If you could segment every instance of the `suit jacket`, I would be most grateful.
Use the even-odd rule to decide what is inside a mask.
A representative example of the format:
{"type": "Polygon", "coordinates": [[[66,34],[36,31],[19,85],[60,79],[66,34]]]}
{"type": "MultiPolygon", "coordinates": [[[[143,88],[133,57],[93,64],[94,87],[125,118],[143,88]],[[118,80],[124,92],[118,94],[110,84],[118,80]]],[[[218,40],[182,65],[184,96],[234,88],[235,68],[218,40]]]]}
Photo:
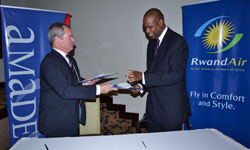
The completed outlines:
{"type": "MultiPolygon", "coordinates": [[[[40,98],[39,113],[38,128],[41,133],[48,137],[73,136],[79,135],[79,101],[82,99],[96,99],[96,86],[83,86],[76,80],[72,71],[66,60],[65,60],[61,54],[54,50],[53,50],[46,55],[41,64],[40,69],[40,98]]],[[[72,56],[73,62],[77,71],[78,75],[80,75],[79,70],[75,61],[72,56]]],[[[85,113],[85,111],[82,112],[85,113]]]]}
{"type": "Polygon", "coordinates": [[[168,28],[159,48],[156,57],[154,53],[156,45],[156,40],[149,41],[147,49],[147,69],[144,74],[145,78],[145,87],[150,89],[147,98],[146,111],[147,117],[148,117],[155,122],[162,125],[166,125],[170,123],[177,124],[181,124],[188,119],[191,112],[190,110],[190,106],[186,89],[186,68],[188,56],[188,48],[185,39],[181,36],[168,28]]]}

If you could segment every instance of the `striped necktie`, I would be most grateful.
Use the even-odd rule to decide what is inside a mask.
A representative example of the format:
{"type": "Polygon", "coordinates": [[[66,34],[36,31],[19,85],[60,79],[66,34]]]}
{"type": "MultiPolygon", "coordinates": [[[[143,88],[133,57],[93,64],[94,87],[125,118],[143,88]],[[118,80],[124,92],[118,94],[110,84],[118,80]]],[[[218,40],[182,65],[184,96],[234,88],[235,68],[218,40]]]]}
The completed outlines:
{"type": "Polygon", "coordinates": [[[157,54],[159,47],[160,41],[157,37],[156,42],[155,55],[157,54]]]}
{"type": "Polygon", "coordinates": [[[79,81],[78,75],[77,74],[76,69],[72,61],[72,58],[68,55],[65,56],[68,58],[70,67],[73,73],[76,80],[77,81],[79,81]]]}
{"type": "MultiPolygon", "coordinates": [[[[81,99],[79,102],[79,120],[82,125],[85,125],[86,123],[86,119],[85,121],[86,115],[85,117],[86,113],[87,112],[83,113],[82,112],[82,111],[86,111],[85,104],[81,99]]],[[[76,69],[72,61],[72,58],[68,55],[65,56],[68,58],[70,67],[73,73],[76,80],[77,81],[79,82],[79,78],[77,74],[76,69]]]]}

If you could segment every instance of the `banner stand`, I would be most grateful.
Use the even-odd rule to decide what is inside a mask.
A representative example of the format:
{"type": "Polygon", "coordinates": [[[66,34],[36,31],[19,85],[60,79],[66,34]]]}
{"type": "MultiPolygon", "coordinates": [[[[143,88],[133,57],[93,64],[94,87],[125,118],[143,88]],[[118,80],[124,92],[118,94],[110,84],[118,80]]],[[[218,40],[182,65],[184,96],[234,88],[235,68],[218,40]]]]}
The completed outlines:
{"type": "Polygon", "coordinates": [[[229,1],[224,0],[220,1],[208,2],[190,5],[182,7],[183,11],[183,28],[184,36],[187,41],[189,48],[189,56],[187,70],[187,87],[191,105],[192,113],[190,121],[194,129],[211,128],[215,128],[247,147],[250,148],[250,130],[249,126],[250,122],[250,100],[249,96],[250,86],[249,87],[250,79],[249,65],[250,51],[249,37],[250,29],[249,12],[250,4],[250,0],[233,0],[229,1]]]}
{"type": "Polygon", "coordinates": [[[11,146],[22,137],[43,137],[38,131],[38,110],[40,93],[39,76],[39,72],[40,64],[43,58],[51,49],[47,35],[49,25],[56,22],[63,22],[67,19],[67,23],[70,23],[70,15],[65,12],[62,12],[46,10],[18,7],[7,6],[1,5],[1,24],[3,53],[4,59],[5,77],[6,97],[7,101],[11,146]]]}

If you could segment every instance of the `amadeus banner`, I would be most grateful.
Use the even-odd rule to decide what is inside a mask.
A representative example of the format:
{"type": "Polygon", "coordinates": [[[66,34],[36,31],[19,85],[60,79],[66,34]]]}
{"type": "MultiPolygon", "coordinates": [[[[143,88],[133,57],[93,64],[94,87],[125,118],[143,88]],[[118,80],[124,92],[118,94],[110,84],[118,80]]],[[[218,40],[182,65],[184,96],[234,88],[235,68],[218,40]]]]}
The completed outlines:
{"type": "Polygon", "coordinates": [[[16,141],[23,137],[40,137],[37,126],[40,91],[39,78],[39,73],[40,63],[45,55],[51,50],[48,40],[47,34],[49,25],[55,22],[63,22],[69,18],[70,20],[70,15],[63,12],[59,12],[43,10],[25,8],[6,6],[1,6],[1,14],[2,40],[4,59],[5,75],[6,95],[8,108],[8,112],[10,135],[11,145],[15,144],[16,141]]]}
{"type": "Polygon", "coordinates": [[[192,110],[192,115],[190,121],[194,129],[203,128],[216,128],[245,146],[250,147],[250,116],[249,118],[250,110],[250,88],[249,90],[250,82],[249,62],[250,54],[250,15],[249,11],[250,5],[250,0],[234,0],[228,1],[219,1],[203,3],[185,6],[183,8],[183,15],[184,37],[186,38],[189,48],[189,55],[187,71],[187,88],[192,110]]]}

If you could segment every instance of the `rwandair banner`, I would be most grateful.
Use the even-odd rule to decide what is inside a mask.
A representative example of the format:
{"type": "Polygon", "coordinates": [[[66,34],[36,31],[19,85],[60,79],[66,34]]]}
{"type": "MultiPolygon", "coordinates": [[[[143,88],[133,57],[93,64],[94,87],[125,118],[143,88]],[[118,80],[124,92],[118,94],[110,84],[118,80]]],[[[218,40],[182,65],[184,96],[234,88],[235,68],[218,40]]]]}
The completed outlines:
{"type": "Polygon", "coordinates": [[[1,6],[1,23],[2,39],[5,73],[6,96],[7,100],[10,135],[11,145],[15,144],[16,141],[23,137],[40,137],[41,135],[38,131],[38,111],[40,90],[39,79],[39,73],[40,63],[45,55],[51,50],[48,40],[47,34],[49,25],[55,22],[64,22],[69,24],[70,19],[70,15],[63,12],[59,12],[43,10],[25,8],[5,6],[1,6]]]}
{"type": "Polygon", "coordinates": [[[250,148],[250,72],[249,68],[250,48],[250,11],[249,13],[250,4],[250,0],[234,0],[226,1],[219,1],[183,6],[183,30],[184,36],[187,41],[189,48],[189,56],[187,70],[187,88],[192,110],[192,114],[190,121],[194,129],[207,128],[215,128],[247,147],[250,148]]]}

